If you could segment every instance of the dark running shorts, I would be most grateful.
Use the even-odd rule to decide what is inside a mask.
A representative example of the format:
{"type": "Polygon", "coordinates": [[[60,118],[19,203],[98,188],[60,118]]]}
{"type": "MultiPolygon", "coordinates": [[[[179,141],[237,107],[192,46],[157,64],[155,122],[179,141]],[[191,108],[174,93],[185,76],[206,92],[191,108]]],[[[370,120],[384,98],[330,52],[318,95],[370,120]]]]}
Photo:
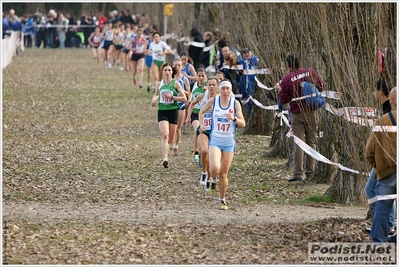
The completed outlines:
{"type": "Polygon", "coordinates": [[[132,54],[131,57],[132,62],[133,61],[137,61],[145,56],[143,55],[145,54],[132,54]]]}
{"type": "Polygon", "coordinates": [[[198,120],[198,114],[196,113],[191,113],[191,122],[196,121],[194,120],[198,120]]]}
{"type": "Polygon", "coordinates": [[[171,110],[158,110],[158,122],[167,120],[170,124],[176,124],[177,126],[178,118],[178,109],[175,109],[171,110]]]}
{"type": "Polygon", "coordinates": [[[116,44],[116,46],[115,44],[116,50],[121,50],[124,46],[120,44],[116,44]]]}
{"type": "Polygon", "coordinates": [[[115,45],[113,43],[113,41],[104,41],[104,44],[102,48],[106,50],[108,50],[111,45],[115,45]]]}
{"type": "MultiPolygon", "coordinates": [[[[207,130],[201,134],[205,134],[208,138],[209,141],[210,130],[207,130]]],[[[197,138],[201,133],[199,131],[200,126],[198,126],[197,130],[196,128],[196,132],[197,138]]]]}

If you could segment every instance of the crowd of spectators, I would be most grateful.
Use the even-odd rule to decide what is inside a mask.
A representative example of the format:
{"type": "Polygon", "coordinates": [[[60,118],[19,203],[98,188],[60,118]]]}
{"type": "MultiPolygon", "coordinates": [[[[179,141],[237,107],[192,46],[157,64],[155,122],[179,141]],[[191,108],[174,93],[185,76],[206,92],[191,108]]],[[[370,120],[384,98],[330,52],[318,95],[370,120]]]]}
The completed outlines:
{"type": "Polygon", "coordinates": [[[23,31],[24,35],[24,46],[38,48],[53,48],[80,47],[89,48],[88,38],[97,24],[102,29],[105,24],[109,21],[116,23],[118,20],[125,24],[137,25],[144,28],[149,33],[151,27],[149,14],[143,14],[131,15],[128,9],[119,12],[116,10],[109,12],[107,17],[101,10],[96,14],[92,11],[82,11],[80,17],[76,17],[72,12],[51,9],[47,12],[39,8],[34,14],[24,14],[20,17],[15,14],[15,10],[11,9],[7,12],[2,12],[2,27],[3,39],[11,31],[23,31]]]}

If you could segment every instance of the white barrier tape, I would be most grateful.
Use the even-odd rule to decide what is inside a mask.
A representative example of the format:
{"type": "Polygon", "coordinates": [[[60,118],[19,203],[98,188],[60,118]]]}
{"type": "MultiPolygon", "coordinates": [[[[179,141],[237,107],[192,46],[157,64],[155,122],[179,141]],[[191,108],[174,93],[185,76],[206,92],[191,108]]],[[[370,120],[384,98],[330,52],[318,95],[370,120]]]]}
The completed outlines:
{"type": "Polygon", "coordinates": [[[242,70],[243,71],[242,73],[246,75],[264,74],[270,74],[271,72],[269,68],[259,69],[251,69],[253,70],[244,69],[243,65],[242,64],[238,65],[234,65],[230,67],[229,65],[225,64],[222,67],[222,69],[238,70],[242,70]]]}
{"type": "MultiPolygon", "coordinates": [[[[292,132],[292,131],[290,123],[287,117],[283,115],[285,114],[282,112],[281,111],[280,115],[282,119],[286,125],[286,126],[290,128],[289,132],[293,133],[292,132]]],[[[289,137],[288,134],[289,134],[288,132],[286,136],[289,137]]],[[[287,113],[288,115],[288,110],[287,113]]]]}
{"type": "MultiPolygon", "coordinates": [[[[347,171],[359,174],[359,171],[351,169],[342,165],[338,163],[333,162],[316,151],[300,139],[294,135],[292,129],[290,128],[290,129],[286,135],[288,137],[292,137],[294,138],[294,142],[307,154],[318,161],[324,162],[324,163],[339,167],[342,171],[347,171]]],[[[287,118],[281,113],[282,120],[285,122],[288,127],[290,127],[289,122],[287,118]]]]}
{"type": "Polygon", "coordinates": [[[184,42],[184,45],[187,46],[192,46],[200,48],[204,48],[205,47],[205,43],[190,41],[188,42],[184,42]]]}
{"type": "Polygon", "coordinates": [[[208,66],[205,70],[206,72],[210,72],[215,73],[216,71],[215,66],[213,65],[208,66]]]}
{"type": "Polygon", "coordinates": [[[190,37],[183,37],[179,38],[175,38],[177,42],[189,42],[190,41],[190,37]]]}
{"type": "Polygon", "coordinates": [[[166,34],[160,38],[164,40],[166,39],[173,38],[171,39],[176,39],[175,34],[173,33],[171,34],[166,34]]]}
{"type": "Polygon", "coordinates": [[[203,48],[203,52],[207,52],[211,50],[213,46],[212,44],[211,46],[207,46],[203,48]]]}
{"type": "Polygon", "coordinates": [[[251,96],[247,99],[253,100],[251,101],[253,102],[259,107],[266,110],[278,110],[278,105],[266,106],[265,106],[259,102],[259,101],[255,99],[251,96]]]}
{"type": "Polygon", "coordinates": [[[244,71],[243,69],[243,74],[246,75],[265,74],[271,74],[270,69],[250,69],[252,70],[245,69],[244,71]]]}
{"type": "MultiPolygon", "coordinates": [[[[244,100],[241,100],[242,105],[243,104],[247,104],[250,100],[250,98],[248,98],[244,100]]],[[[239,96],[242,97],[242,95],[239,96]]]]}
{"type": "Polygon", "coordinates": [[[331,91],[321,91],[323,92],[316,93],[309,95],[304,96],[296,98],[294,98],[290,101],[296,101],[301,100],[305,98],[313,97],[317,95],[320,95],[324,97],[338,100],[340,99],[340,95],[339,92],[331,91]]]}
{"type": "Polygon", "coordinates": [[[320,95],[326,98],[335,99],[335,100],[339,100],[341,99],[340,96],[341,94],[339,92],[333,91],[322,91],[321,90],[320,95]]]}
{"type": "Polygon", "coordinates": [[[356,116],[368,116],[375,117],[376,115],[376,110],[375,108],[367,107],[344,107],[345,113],[356,116]]]}
{"type": "Polygon", "coordinates": [[[293,101],[297,101],[312,97],[314,97],[318,95],[320,95],[320,93],[314,93],[312,94],[303,96],[295,98],[293,98],[292,97],[291,102],[293,101]]]}
{"type": "MultiPolygon", "coordinates": [[[[266,106],[265,106],[259,102],[259,101],[255,99],[250,95],[247,99],[241,101],[242,104],[247,104],[250,100],[259,107],[266,110],[278,110],[278,105],[266,106]]],[[[242,94],[234,94],[234,97],[238,98],[242,98],[242,94]]]]}
{"type": "Polygon", "coordinates": [[[273,87],[270,88],[264,85],[258,80],[256,76],[255,75],[255,80],[258,86],[259,87],[263,89],[270,90],[276,89],[273,87]]]}
{"type": "Polygon", "coordinates": [[[276,114],[277,117],[280,117],[280,126],[283,126],[283,120],[287,126],[287,127],[291,128],[291,126],[287,118],[288,117],[283,116],[283,114],[288,115],[288,110],[285,110],[281,112],[276,114]]]}
{"type": "Polygon", "coordinates": [[[222,66],[222,69],[226,69],[237,70],[243,70],[243,65],[234,65],[230,67],[230,66],[226,64],[222,66]]]}
{"type": "Polygon", "coordinates": [[[344,114],[344,110],[342,108],[338,109],[335,108],[328,103],[325,104],[325,109],[331,113],[338,116],[342,116],[344,114]]]}
{"type": "Polygon", "coordinates": [[[372,129],[373,132],[397,132],[397,126],[373,126],[372,129]]]}
{"type": "Polygon", "coordinates": [[[327,102],[325,105],[325,109],[335,115],[340,116],[344,115],[345,114],[348,116],[368,116],[375,117],[376,113],[376,109],[367,107],[368,108],[356,107],[351,107],[335,108],[329,104],[327,102]]]}
{"type": "Polygon", "coordinates": [[[70,25],[57,25],[59,24],[51,25],[46,25],[41,24],[37,25],[32,25],[24,27],[22,28],[25,30],[33,27],[38,28],[66,28],[66,29],[75,27],[80,28],[94,28],[98,25],[76,25],[78,24],[70,25]]]}
{"type": "MultiPolygon", "coordinates": [[[[340,116],[344,115],[344,119],[350,122],[358,124],[364,126],[372,127],[374,124],[374,120],[372,119],[360,118],[355,116],[351,116],[351,115],[347,113],[345,115],[345,113],[344,108],[336,109],[329,104],[327,102],[325,105],[325,109],[335,115],[340,116]]],[[[270,110],[278,110],[278,105],[269,106],[265,106],[251,96],[250,97],[246,100],[240,103],[244,104],[248,103],[248,100],[249,99],[251,99],[255,104],[263,109],[270,110]]],[[[386,126],[385,128],[384,126],[386,132],[396,132],[396,127],[392,126],[386,126]]],[[[234,96],[241,99],[242,95],[238,95],[238,94],[234,96]]],[[[377,130],[380,128],[376,128],[372,130],[374,131],[383,131],[381,130],[377,130]]],[[[267,87],[263,89],[265,89],[270,90],[274,88],[267,88],[267,87]]],[[[365,109],[370,109],[368,108],[363,108],[365,109]]],[[[257,81],[256,77],[255,78],[257,81]]]]}
{"type": "Polygon", "coordinates": [[[353,116],[349,114],[345,114],[344,118],[348,121],[350,122],[364,126],[369,126],[369,127],[373,126],[374,122],[372,119],[367,119],[354,116],[353,116]]]}
{"type": "Polygon", "coordinates": [[[368,204],[371,204],[377,201],[384,200],[398,199],[397,198],[397,194],[392,194],[390,195],[378,195],[370,199],[368,199],[368,204]]]}

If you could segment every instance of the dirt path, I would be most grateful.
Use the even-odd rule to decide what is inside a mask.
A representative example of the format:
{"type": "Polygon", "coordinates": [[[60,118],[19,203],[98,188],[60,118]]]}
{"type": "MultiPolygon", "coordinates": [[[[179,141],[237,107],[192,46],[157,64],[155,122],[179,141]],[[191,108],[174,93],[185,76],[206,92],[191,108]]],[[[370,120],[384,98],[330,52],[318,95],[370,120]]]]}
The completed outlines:
{"type": "Polygon", "coordinates": [[[223,224],[227,221],[232,223],[249,224],[256,222],[261,222],[265,223],[272,222],[304,222],[335,217],[361,219],[365,217],[367,209],[363,207],[313,206],[258,204],[250,207],[246,206],[231,207],[228,212],[222,212],[216,208],[218,206],[209,207],[189,206],[182,203],[178,204],[170,204],[166,206],[129,206],[125,204],[119,205],[99,205],[72,203],[63,204],[33,203],[17,204],[19,203],[9,203],[3,206],[3,216],[10,219],[15,219],[20,218],[32,220],[54,220],[63,219],[70,220],[81,219],[90,220],[95,219],[105,221],[111,220],[116,221],[134,222],[143,223],[149,220],[160,221],[174,221],[177,223],[185,223],[189,221],[202,224],[205,220],[217,224],[223,224]]]}

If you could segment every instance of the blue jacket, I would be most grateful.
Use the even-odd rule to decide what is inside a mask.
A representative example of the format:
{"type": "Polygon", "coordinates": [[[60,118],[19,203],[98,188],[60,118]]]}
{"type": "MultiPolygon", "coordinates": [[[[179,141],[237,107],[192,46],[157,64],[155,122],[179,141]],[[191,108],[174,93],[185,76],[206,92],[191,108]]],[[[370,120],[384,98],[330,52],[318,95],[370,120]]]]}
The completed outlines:
{"type": "Polygon", "coordinates": [[[22,29],[22,23],[20,21],[16,20],[12,25],[12,30],[15,31],[21,31],[22,29]]]}
{"type": "Polygon", "coordinates": [[[3,39],[6,33],[6,31],[10,29],[10,27],[9,23],[6,18],[3,17],[2,20],[2,35],[3,35],[2,37],[3,39]]]}
{"type": "MultiPolygon", "coordinates": [[[[244,98],[248,96],[249,95],[253,95],[255,88],[255,74],[251,74],[247,75],[246,74],[242,74],[240,83],[241,87],[241,94],[242,92],[244,98]]],[[[243,70],[253,70],[258,68],[259,64],[259,60],[256,56],[252,55],[250,58],[248,64],[245,59],[240,60],[237,64],[242,64],[243,66],[243,70]]]]}
{"type": "Polygon", "coordinates": [[[35,29],[34,28],[34,23],[35,21],[33,17],[30,17],[25,24],[23,28],[24,29],[24,33],[29,33],[34,34],[35,29]]]}

